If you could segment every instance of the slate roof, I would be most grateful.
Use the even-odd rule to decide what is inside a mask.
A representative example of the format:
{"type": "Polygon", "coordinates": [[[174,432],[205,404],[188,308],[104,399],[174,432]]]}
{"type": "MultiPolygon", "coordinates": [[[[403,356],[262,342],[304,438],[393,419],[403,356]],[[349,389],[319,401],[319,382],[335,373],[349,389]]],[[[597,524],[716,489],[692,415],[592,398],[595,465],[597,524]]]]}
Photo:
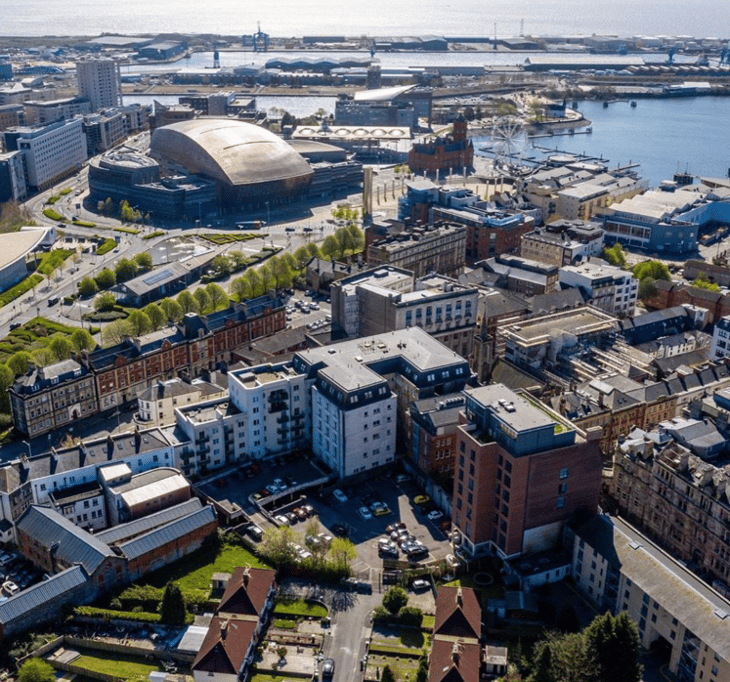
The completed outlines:
{"type": "Polygon", "coordinates": [[[237,675],[240,670],[258,624],[257,620],[242,620],[213,617],[208,632],[194,661],[192,667],[194,671],[205,671],[209,673],[216,673],[237,675]]]}
{"type": "Polygon", "coordinates": [[[95,533],[96,538],[110,545],[140,536],[156,528],[186,516],[201,509],[202,505],[198,498],[191,498],[190,500],[136,520],[95,533]]]}
{"type": "Polygon", "coordinates": [[[436,638],[433,642],[430,660],[429,682],[478,682],[481,662],[480,653],[481,655],[479,643],[454,641],[436,638]]]}
{"type": "Polygon", "coordinates": [[[77,526],[57,512],[50,508],[33,505],[20,518],[17,523],[18,530],[24,532],[48,550],[57,542],[56,558],[68,566],[78,563],[82,565],[89,574],[93,574],[105,559],[116,556],[112,549],[105,543],[83,529],[77,526]]]}
{"type": "Polygon", "coordinates": [[[446,587],[441,587],[437,593],[434,631],[434,635],[445,635],[479,639],[481,635],[481,606],[474,590],[470,588],[446,587]]]}
{"type": "Polygon", "coordinates": [[[71,590],[84,584],[90,578],[81,565],[75,565],[50,577],[50,578],[28,588],[11,597],[0,604],[0,624],[6,624],[25,615],[36,608],[45,607],[48,603],[58,599],[71,590]]]}
{"type": "Polygon", "coordinates": [[[229,581],[218,608],[218,614],[227,613],[239,615],[260,616],[265,606],[267,596],[275,579],[275,571],[268,569],[237,567],[229,581]],[[245,582],[245,573],[248,573],[248,583],[245,582]]]}
{"type": "Polygon", "coordinates": [[[208,524],[216,521],[216,514],[211,506],[205,506],[199,510],[146,533],[126,542],[118,544],[118,549],[129,559],[135,559],[164,545],[175,540],[182,538],[208,524]]]}

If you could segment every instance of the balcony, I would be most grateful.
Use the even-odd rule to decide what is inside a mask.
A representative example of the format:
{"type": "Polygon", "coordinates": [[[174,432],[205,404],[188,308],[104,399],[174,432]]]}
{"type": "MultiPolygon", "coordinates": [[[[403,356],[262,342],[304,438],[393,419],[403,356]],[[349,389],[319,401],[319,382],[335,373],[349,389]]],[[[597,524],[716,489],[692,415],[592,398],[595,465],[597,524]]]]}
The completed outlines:
{"type": "Polygon", "coordinates": [[[204,433],[200,433],[196,435],[195,443],[198,444],[202,443],[206,443],[210,441],[210,437],[208,434],[204,433]]]}

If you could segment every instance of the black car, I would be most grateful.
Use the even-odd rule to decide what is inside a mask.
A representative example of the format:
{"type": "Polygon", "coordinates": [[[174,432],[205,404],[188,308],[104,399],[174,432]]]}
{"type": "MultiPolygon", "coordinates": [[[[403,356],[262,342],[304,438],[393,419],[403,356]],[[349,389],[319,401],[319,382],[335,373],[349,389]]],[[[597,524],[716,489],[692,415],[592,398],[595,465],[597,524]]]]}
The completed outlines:
{"type": "Polygon", "coordinates": [[[343,525],[338,523],[332,527],[332,531],[337,535],[341,537],[344,537],[348,535],[348,531],[347,527],[343,525]]]}
{"type": "Polygon", "coordinates": [[[21,323],[19,322],[12,322],[9,327],[10,331],[12,331],[21,327],[21,323]]]}
{"type": "Polygon", "coordinates": [[[329,658],[324,661],[322,669],[322,678],[330,678],[333,676],[335,668],[335,663],[333,659],[329,658]]]}

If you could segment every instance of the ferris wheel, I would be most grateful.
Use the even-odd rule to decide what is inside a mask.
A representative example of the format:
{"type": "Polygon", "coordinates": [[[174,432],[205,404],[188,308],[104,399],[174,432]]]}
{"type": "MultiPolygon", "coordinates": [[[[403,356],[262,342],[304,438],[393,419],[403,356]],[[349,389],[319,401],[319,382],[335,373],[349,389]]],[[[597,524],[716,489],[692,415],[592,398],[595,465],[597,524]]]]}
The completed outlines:
{"type": "Polygon", "coordinates": [[[494,120],[490,134],[493,141],[493,149],[497,168],[507,170],[512,172],[522,168],[522,163],[527,147],[527,137],[522,120],[515,116],[503,116],[494,120]]]}

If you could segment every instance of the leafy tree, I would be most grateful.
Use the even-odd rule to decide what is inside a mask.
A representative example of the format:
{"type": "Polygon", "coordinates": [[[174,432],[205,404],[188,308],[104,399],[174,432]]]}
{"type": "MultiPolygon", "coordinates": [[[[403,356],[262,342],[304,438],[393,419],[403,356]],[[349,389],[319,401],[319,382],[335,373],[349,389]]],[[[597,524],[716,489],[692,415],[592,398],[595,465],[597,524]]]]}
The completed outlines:
{"type": "Polygon", "coordinates": [[[588,666],[584,638],[581,633],[573,633],[560,636],[552,636],[548,638],[551,649],[552,669],[556,682],[588,682],[588,666]]]}
{"type": "Polygon", "coordinates": [[[24,661],[19,670],[17,678],[18,682],[54,682],[55,676],[55,672],[53,667],[43,659],[34,657],[30,657],[24,661]]]}
{"type": "Polygon", "coordinates": [[[177,297],[176,301],[180,306],[184,314],[192,312],[198,312],[197,302],[191,293],[187,290],[183,290],[177,297]]]}
{"type": "Polygon", "coordinates": [[[204,288],[210,300],[211,310],[216,311],[227,307],[229,302],[228,296],[223,288],[219,285],[215,283],[210,283],[204,288]]]}
{"type": "Polygon", "coordinates": [[[70,336],[70,341],[72,346],[75,351],[91,350],[95,348],[97,344],[90,333],[85,329],[75,329],[70,336]]]}
{"type": "Polygon", "coordinates": [[[40,347],[32,350],[31,353],[34,363],[38,366],[47,366],[57,361],[54,355],[48,347],[40,347]]]}
{"type": "Polygon", "coordinates": [[[365,238],[364,233],[358,226],[353,224],[346,228],[349,232],[352,238],[354,244],[355,252],[359,252],[363,250],[365,243],[365,238]]]}
{"type": "Polygon", "coordinates": [[[615,617],[607,611],[604,615],[595,617],[584,633],[586,650],[590,660],[590,667],[593,671],[594,682],[639,682],[642,676],[643,668],[640,662],[640,644],[638,628],[624,611],[615,617]]]}
{"type": "Polygon", "coordinates": [[[198,311],[202,314],[206,312],[211,306],[211,301],[209,296],[207,292],[204,287],[198,287],[193,293],[193,298],[195,299],[198,311]]]}
{"type": "Polygon", "coordinates": [[[57,333],[52,336],[48,348],[53,355],[56,361],[60,362],[69,358],[71,353],[72,347],[70,339],[65,334],[57,333]]]}
{"type": "Polygon", "coordinates": [[[397,682],[394,674],[389,665],[385,665],[381,673],[380,682],[397,682]]]}
{"type": "Polygon", "coordinates": [[[322,258],[323,256],[322,252],[319,246],[313,242],[307,244],[305,248],[306,248],[312,258],[322,258]]]}
{"type": "Polygon", "coordinates": [[[261,278],[263,290],[262,290],[260,295],[273,290],[277,289],[277,282],[272,267],[267,263],[265,263],[257,270],[261,278]]]}
{"type": "Polygon", "coordinates": [[[128,322],[122,319],[118,319],[110,322],[104,326],[101,333],[102,337],[102,343],[104,347],[109,347],[121,343],[125,336],[133,336],[132,331],[128,322]]]}
{"type": "Polygon", "coordinates": [[[126,320],[130,326],[132,332],[135,337],[141,336],[149,332],[152,328],[152,323],[146,313],[140,310],[134,310],[129,315],[126,320]]]}
{"type": "Polygon", "coordinates": [[[542,641],[536,645],[533,655],[533,660],[532,671],[525,682],[557,682],[554,677],[552,671],[552,651],[548,642],[542,641]]]}
{"type": "Polygon", "coordinates": [[[153,261],[152,257],[149,253],[145,252],[139,252],[134,255],[133,259],[137,266],[140,271],[145,271],[150,270],[153,266],[153,261]]]}
{"type": "Polygon", "coordinates": [[[93,278],[99,289],[104,290],[111,288],[116,284],[116,274],[110,269],[105,267],[93,278]]]}
{"type": "Polygon", "coordinates": [[[612,265],[622,268],[626,266],[626,256],[620,243],[616,242],[612,247],[604,247],[602,254],[603,258],[612,265]]]}
{"type": "Polygon", "coordinates": [[[640,281],[648,277],[650,277],[655,280],[660,280],[671,281],[671,275],[666,264],[660,261],[652,260],[648,260],[637,264],[633,269],[633,276],[640,281]]]}
{"type": "Polygon", "coordinates": [[[658,291],[655,278],[650,277],[646,277],[640,281],[637,295],[640,300],[645,301],[652,298],[657,295],[658,291]]]}
{"type": "Polygon", "coordinates": [[[401,609],[407,605],[408,601],[408,596],[403,588],[396,586],[390,588],[383,597],[382,602],[383,607],[389,611],[393,615],[397,614],[401,609]]]}
{"type": "Polygon", "coordinates": [[[246,262],[247,256],[243,252],[239,251],[232,251],[228,253],[228,257],[231,261],[231,271],[237,271],[242,270],[246,266],[246,262]]]}
{"type": "Polygon", "coordinates": [[[236,300],[241,301],[245,299],[249,299],[253,297],[250,281],[244,277],[240,277],[232,280],[229,285],[229,294],[236,300]]]}
{"type": "Polygon", "coordinates": [[[166,585],[160,608],[160,619],[162,623],[170,625],[182,625],[185,623],[187,612],[182,592],[178,584],[171,582],[166,585]]]}
{"type": "Polygon", "coordinates": [[[14,372],[5,364],[0,364],[0,412],[6,413],[10,412],[10,407],[8,390],[14,382],[15,378],[14,372]]]}
{"type": "Polygon", "coordinates": [[[348,229],[345,227],[336,231],[334,235],[339,247],[338,254],[344,258],[345,255],[354,251],[354,241],[351,234],[348,229]]]}
{"type": "Polygon", "coordinates": [[[293,530],[288,526],[283,526],[276,528],[271,528],[266,530],[258,547],[260,553],[263,557],[276,566],[293,563],[296,557],[296,551],[294,548],[295,536],[293,530]]]}
{"type": "Polygon", "coordinates": [[[94,301],[94,309],[98,312],[108,312],[114,309],[116,303],[116,299],[113,293],[109,292],[103,292],[97,296],[94,301]]]}
{"type": "Polygon", "coordinates": [[[295,251],[294,256],[296,263],[297,270],[302,271],[306,266],[306,265],[312,257],[306,246],[301,246],[295,251]]]}
{"type": "Polygon", "coordinates": [[[181,321],[184,315],[182,308],[178,302],[170,298],[166,298],[161,301],[159,305],[168,320],[177,323],[181,321]]]}
{"type": "Polygon", "coordinates": [[[252,268],[250,268],[244,272],[243,277],[249,284],[251,292],[250,298],[254,298],[262,295],[266,291],[262,277],[259,271],[252,268]]]}
{"type": "Polygon", "coordinates": [[[166,323],[167,317],[165,313],[159,305],[155,303],[149,303],[143,310],[149,319],[151,327],[151,330],[157,330],[162,328],[166,323]]]}
{"type": "Polygon", "coordinates": [[[424,615],[422,610],[420,608],[413,606],[403,606],[398,613],[399,622],[404,625],[409,626],[420,627],[422,624],[424,615]]]}
{"type": "Polygon", "coordinates": [[[28,372],[29,363],[33,361],[33,359],[30,353],[26,351],[16,351],[6,362],[7,367],[13,372],[15,376],[22,375],[28,372]]]}
{"type": "Polygon", "coordinates": [[[269,260],[269,266],[276,284],[277,289],[290,287],[293,280],[293,272],[290,267],[288,261],[283,257],[275,257],[269,260]]]}
{"type": "Polygon", "coordinates": [[[93,278],[86,276],[79,282],[78,287],[79,295],[83,297],[90,297],[96,294],[99,289],[97,284],[93,278]]]}
{"type": "Polygon", "coordinates": [[[127,281],[136,276],[138,269],[136,262],[127,258],[121,258],[115,265],[115,270],[116,282],[121,283],[127,281]]]}
{"type": "Polygon", "coordinates": [[[337,258],[340,252],[340,245],[337,240],[333,235],[328,235],[325,239],[322,245],[321,250],[322,257],[326,259],[333,259],[337,258]]]}
{"type": "Polygon", "coordinates": [[[693,281],[691,283],[692,286],[716,292],[720,292],[720,287],[717,283],[712,283],[709,281],[704,273],[700,273],[698,277],[693,281]]]}
{"type": "Polygon", "coordinates": [[[354,544],[349,539],[338,537],[333,539],[330,549],[330,556],[337,569],[341,571],[349,574],[351,562],[354,560],[357,554],[354,544]]]}
{"type": "Polygon", "coordinates": [[[428,659],[425,654],[420,657],[419,662],[418,668],[416,673],[415,682],[428,682],[429,670],[428,659]]]}
{"type": "Polygon", "coordinates": [[[216,255],[211,262],[211,267],[217,276],[227,276],[233,269],[233,264],[232,259],[224,255],[216,255]]]}

